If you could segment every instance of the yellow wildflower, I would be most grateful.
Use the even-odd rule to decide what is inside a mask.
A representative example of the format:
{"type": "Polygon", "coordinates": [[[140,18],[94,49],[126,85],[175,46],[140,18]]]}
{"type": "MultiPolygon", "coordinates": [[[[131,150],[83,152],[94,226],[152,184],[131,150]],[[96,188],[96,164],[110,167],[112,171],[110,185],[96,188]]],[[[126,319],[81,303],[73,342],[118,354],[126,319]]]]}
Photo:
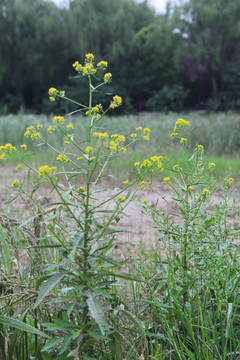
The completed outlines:
{"type": "Polygon", "coordinates": [[[144,181],[141,181],[140,185],[143,190],[146,186],[147,184],[148,186],[148,183],[144,181]]]}
{"type": "Polygon", "coordinates": [[[60,154],[57,158],[57,161],[59,161],[63,163],[68,163],[69,161],[64,155],[60,154]]]}
{"type": "Polygon", "coordinates": [[[195,149],[195,151],[198,151],[202,153],[204,152],[204,148],[203,145],[197,145],[195,149]]]}
{"type": "Polygon", "coordinates": [[[36,128],[40,129],[44,126],[40,124],[36,126],[38,127],[36,128]]]}
{"type": "Polygon", "coordinates": [[[47,165],[43,165],[45,166],[40,166],[38,172],[38,176],[40,179],[44,179],[46,174],[52,174],[56,169],[56,167],[50,167],[47,165]]]}
{"type": "Polygon", "coordinates": [[[210,195],[211,194],[210,190],[206,189],[205,188],[202,192],[202,196],[210,195]]]}
{"type": "Polygon", "coordinates": [[[48,132],[51,133],[55,130],[53,126],[51,124],[47,129],[48,132]]]}
{"type": "Polygon", "coordinates": [[[90,146],[88,146],[85,148],[85,152],[88,153],[92,152],[93,153],[94,152],[92,147],[90,146]]]}
{"type": "Polygon", "coordinates": [[[16,168],[16,170],[21,170],[22,168],[21,164],[19,164],[16,168]]]}
{"type": "Polygon", "coordinates": [[[173,170],[177,172],[177,171],[181,171],[183,169],[177,164],[173,166],[173,170]]]}
{"type": "Polygon", "coordinates": [[[136,167],[140,165],[140,162],[138,161],[134,163],[135,168],[136,167]]]}
{"type": "Polygon", "coordinates": [[[113,100],[110,105],[110,108],[113,109],[121,105],[122,103],[122,98],[120,96],[116,95],[113,97],[113,100]]]}
{"type": "Polygon", "coordinates": [[[66,119],[62,116],[54,116],[53,119],[53,123],[62,124],[63,124],[63,123],[65,120],[66,119]]]}
{"type": "Polygon", "coordinates": [[[150,133],[150,129],[148,128],[144,128],[144,130],[143,130],[145,134],[149,134],[150,133]]]}
{"type": "Polygon", "coordinates": [[[101,62],[97,63],[97,67],[104,68],[106,68],[108,66],[108,62],[106,61],[99,61],[101,62]]]}
{"type": "Polygon", "coordinates": [[[186,127],[187,127],[191,126],[190,122],[187,121],[183,119],[179,118],[176,122],[174,128],[174,132],[176,132],[179,126],[186,127]]]}
{"type": "Polygon", "coordinates": [[[171,185],[170,177],[164,177],[162,184],[166,184],[171,185]]]}
{"type": "Polygon", "coordinates": [[[185,138],[181,138],[180,140],[180,144],[185,144],[183,143],[187,144],[187,139],[185,138]]]}
{"type": "Polygon", "coordinates": [[[193,190],[193,186],[188,186],[188,190],[191,191],[193,190]]]}
{"type": "Polygon", "coordinates": [[[131,138],[135,139],[137,136],[136,132],[135,134],[134,132],[132,135],[131,133],[131,138]]]}
{"type": "Polygon", "coordinates": [[[208,166],[210,172],[214,170],[215,166],[216,166],[215,163],[211,162],[213,163],[209,163],[208,166]]]}
{"type": "Polygon", "coordinates": [[[148,204],[148,200],[147,199],[143,199],[145,200],[142,200],[142,203],[146,205],[148,204]]]}
{"type": "Polygon", "coordinates": [[[94,59],[94,55],[91,53],[89,53],[85,55],[86,59],[89,61],[93,61],[94,59]]]}
{"type": "Polygon", "coordinates": [[[69,124],[65,127],[69,130],[72,129],[74,129],[74,128],[73,124],[69,124]]]}
{"type": "Polygon", "coordinates": [[[85,191],[85,187],[83,186],[81,186],[76,189],[80,192],[84,192],[85,191]]]}
{"type": "Polygon", "coordinates": [[[3,152],[0,156],[0,160],[6,159],[6,154],[4,153],[3,152]]]}
{"type": "Polygon", "coordinates": [[[129,185],[129,180],[127,178],[124,182],[123,180],[123,184],[127,185],[128,183],[129,185]]]}
{"type": "Polygon", "coordinates": [[[137,126],[136,131],[141,131],[142,129],[141,125],[140,127],[138,127],[137,126]]]}
{"type": "Polygon", "coordinates": [[[112,78],[112,74],[109,72],[105,74],[103,79],[104,81],[104,83],[108,83],[111,82],[112,78]]]}
{"type": "Polygon", "coordinates": [[[175,132],[173,132],[170,136],[171,139],[173,140],[178,134],[175,132]]]}
{"type": "Polygon", "coordinates": [[[77,160],[82,160],[83,158],[83,156],[79,157],[78,156],[77,160]]]}
{"type": "Polygon", "coordinates": [[[147,159],[145,159],[140,166],[140,168],[151,167],[152,165],[152,163],[147,159]]]}
{"type": "Polygon", "coordinates": [[[14,180],[11,185],[14,189],[15,188],[19,186],[20,184],[20,182],[18,180],[14,180]]]}
{"type": "Polygon", "coordinates": [[[126,197],[121,195],[119,195],[118,200],[120,203],[125,201],[126,197]]]}

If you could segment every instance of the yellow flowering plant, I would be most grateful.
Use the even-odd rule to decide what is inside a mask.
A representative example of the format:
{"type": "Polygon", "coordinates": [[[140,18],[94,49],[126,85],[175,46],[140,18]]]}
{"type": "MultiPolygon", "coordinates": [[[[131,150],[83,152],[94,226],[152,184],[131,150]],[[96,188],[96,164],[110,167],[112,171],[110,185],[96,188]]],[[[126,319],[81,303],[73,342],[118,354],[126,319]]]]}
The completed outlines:
{"type": "MultiPolygon", "coordinates": [[[[133,180],[124,180],[121,188],[116,190],[106,200],[98,200],[99,186],[109,162],[127,151],[129,147],[139,140],[148,141],[150,136],[150,129],[138,127],[133,135],[110,133],[95,127],[104,115],[122,105],[122,98],[118,95],[113,96],[106,110],[101,104],[94,104],[94,95],[101,86],[106,86],[112,79],[112,75],[107,71],[99,85],[92,84],[108,66],[107,61],[99,61],[95,67],[95,59],[93,54],[87,53],[83,65],[77,61],[72,65],[79,77],[88,77],[89,104],[83,104],[75,100],[70,99],[64,91],[51,87],[48,92],[50,101],[62,100],[74,103],[84,113],[88,122],[87,140],[77,141],[74,135],[75,129],[72,123],[66,125],[65,117],[58,114],[54,116],[45,134],[41,125],[28,126],[24,134],[26,138],[47,146],[55,155],[55,164],[43,164],[36,169],[30,164],[25,156],[20,156],[13,145],[7,144],[0,148],[0,156],[5,157],[10,153],[19,160],[18,171],[28,170],[28,179],[32,179],[33,190],[30,192],[25,189],[24,181],[15,180],[11,185],[17,195],[28,197],[37,207],[36,219],[40,219],[47,235],[38,238],[38,249],[55,249],[58,260],[52,264],[48,263],[37,281],[39,292],[34,308],[44,308],[46,299],[54,289],[56,303],[64,295],[66,305],[59,312],[66,325],[57,327],[58,313],[52,315],[50,324],[43,324],[48,332],[56,325],[54,335],[58,341],[48,341],[42,350],[55,354],[56,347],[59,354],[67,355],[76,348],[77,356],[82,359],[91,355],[97,342],[108,341],[112,334],[111,314],[119,300],[113,297],[113,286],[118,278],[139,281],[139,277],[125,272],[122,267],[125,261],[118,261],[111,257],[114,246],[115,233],[126,231],[114,226],[119,220],[125,209],[135,196],[138,189],[149,184],[144,179],[147,173],[163,171],[162,156],[155,155],[133,166],[136,175],[133,180]],[[38,189],[43,183],[52,190],[54,200],[43,205],[38,199],[38,189]],[[59,131],[64,136],[63,149],[55,147],[54,138],[59,131]],[[66,343],[71,350],[67,350],[66,343]]],[[[20,149],[23,153],[27,146],[23,144],[20,149]]],[[[142,204],[147,205],[146,198],[142,204]]]]}

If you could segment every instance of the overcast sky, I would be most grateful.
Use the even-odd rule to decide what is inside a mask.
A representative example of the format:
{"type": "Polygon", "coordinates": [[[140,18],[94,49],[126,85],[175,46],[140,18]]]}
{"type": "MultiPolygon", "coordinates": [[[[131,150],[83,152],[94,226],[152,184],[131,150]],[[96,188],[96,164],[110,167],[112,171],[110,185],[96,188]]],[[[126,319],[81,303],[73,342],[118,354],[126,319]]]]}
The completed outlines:
{"type": "MultiPolygon", "coordinates": [[[[154,7],[158,13],[163,13],[165,12],[165,8],[167,1],[168,0],[148,0],[150,5],[154,7]]],[[[67,4],[68,2],[68,0],[52,0],[57,4],[67,4]]],[[[135,0],[138,2],[142,2],[144,0],[135,0]]],[[[102,0],[98,0],[100,1],[102,0]]]]}

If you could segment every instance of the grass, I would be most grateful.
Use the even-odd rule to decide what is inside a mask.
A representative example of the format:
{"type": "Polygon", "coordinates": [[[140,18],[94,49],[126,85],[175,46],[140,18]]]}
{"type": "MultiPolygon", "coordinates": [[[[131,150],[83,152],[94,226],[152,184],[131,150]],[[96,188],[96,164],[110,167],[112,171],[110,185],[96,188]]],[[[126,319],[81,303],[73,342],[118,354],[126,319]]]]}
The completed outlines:
{"type": "MultiPolygon", "coordinates": [[[[151,128],[151,139],[149,143],[137,145],[128,152],[126,156],[123,155],[117,164],[112,160],[110,169],[113,176],[119,180],[125,177],[131,176],[134,162],[141,160],[147,156],[154,154],[159,154],[165,156],[171,154],[175,156],[177,162],[182,163],[185,157],[180,153],[177,145],[169,141],[169,136],[178,117],[182,117],[192,123],[191,129],[190,144],[201,144],[204,146],[207,160],[216,164],[216,168],[214,172],[217,179],[230,175],[237,178],[240,170],[240,161],[238,157],[240,144],[240,120],[238,114],[234,113],[217,113],[207,114],[203,116],[195,112],[183,114],[170,113],[168,114],[157,114],[135,115],[104,118],[104,131],[107,130],[111,133],[115,133],[128,134],[135,131],[136,127],[141,126],[151,128]]],[[[32,125],[42,124],[45,131],[45,135],[48,135],[46,130],[51,122],[50,118],[45,116],[23,115],[10,115],[0,117],[0,143],[3,144],[9,142],[18,146],[24,143],[28,145],[28,153],[31,158],[31,162],[37,167],[43,164],[46,160],[46,151],[49,163],[54,162],[56,156],[45,147],[41,146],[37,147],[31,139],[26,139],[23,135],[27,126],[32,125]]],[[[69,122],[73,123],[76,130],[74,134],[79,134],[79,138],[83,139],[87,137],[87,122],[85,117],[78,116],[74,117],[69,117],[69,122]]],[[[54,144],[62,144],[64,139],[62,135],[58,133],[54,138],[54,144]]],[[[16,164],[13,158],[9,163],[16,164]]],[[[97,130],[101,131],[101,127],[97,130]]]]}

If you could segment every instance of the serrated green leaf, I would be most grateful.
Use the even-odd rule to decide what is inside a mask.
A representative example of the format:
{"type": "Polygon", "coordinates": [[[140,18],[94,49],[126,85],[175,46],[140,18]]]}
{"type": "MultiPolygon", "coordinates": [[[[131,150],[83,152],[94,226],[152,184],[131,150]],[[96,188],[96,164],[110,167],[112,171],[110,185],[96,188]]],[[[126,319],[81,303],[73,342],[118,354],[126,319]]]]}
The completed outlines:
{"type": "Polygon", "coordinates": [[[37,300],[34,306],[34,310],[40,303],[49,293],[61,280],[65,275],[66,274],[58,273],[54,275],[47,280],[40,290],[37,300]]]}
{"type": "Polygon", "coordinates": [[[104,335],[107,333],[105,332],[109,330],[109,327],[106,321],[105,320],[104,312],[101,304],[97,298],[92,293],[88,292],[87,291],[88,296],[87,303],[90,315],[96,322],[99,327],[100,330],[103,336],[104,335]]]}

